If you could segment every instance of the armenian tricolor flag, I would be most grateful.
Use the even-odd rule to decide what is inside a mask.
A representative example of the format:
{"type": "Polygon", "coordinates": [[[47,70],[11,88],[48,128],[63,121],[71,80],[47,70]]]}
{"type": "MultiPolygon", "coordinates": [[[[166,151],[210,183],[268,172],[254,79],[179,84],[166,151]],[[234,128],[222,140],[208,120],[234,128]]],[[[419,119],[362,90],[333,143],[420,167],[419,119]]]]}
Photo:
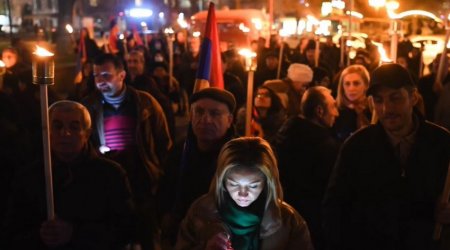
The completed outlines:
{"type": "Polygon", "coordinates": [[[224,85],[221,56],[215,13],[215,8],[214,3],[210,2],[204,35],[200,50],[199,65],[197,71],[196,80],[194,88],[194,92],[198,91],[206,87],[217,87],[223,89],[224,85]]]}

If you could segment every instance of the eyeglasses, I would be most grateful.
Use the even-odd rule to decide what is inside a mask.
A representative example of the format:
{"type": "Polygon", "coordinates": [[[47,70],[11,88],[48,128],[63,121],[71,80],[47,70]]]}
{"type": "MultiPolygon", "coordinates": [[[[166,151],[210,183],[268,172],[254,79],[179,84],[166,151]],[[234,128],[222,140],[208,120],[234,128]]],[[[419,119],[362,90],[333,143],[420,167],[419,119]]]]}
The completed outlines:
{"type": "Polygon", "coordinates": [[[108,80],[113,79],[111,78],[115,75],[109,72],[105,71],[103,72],[97,73],[93,73],[94,78],[102,78],[108,80]]]}
{"type": "Polygon", "coordinates": [[[193,115],[196,117],[201,118],[207,114],[210,117],[214,119],[220,118],[221,116],[230,114],[228,113],[230,112],[223,111],[216,109],[209,110],[197,107],[193,109],[193,115]]]}

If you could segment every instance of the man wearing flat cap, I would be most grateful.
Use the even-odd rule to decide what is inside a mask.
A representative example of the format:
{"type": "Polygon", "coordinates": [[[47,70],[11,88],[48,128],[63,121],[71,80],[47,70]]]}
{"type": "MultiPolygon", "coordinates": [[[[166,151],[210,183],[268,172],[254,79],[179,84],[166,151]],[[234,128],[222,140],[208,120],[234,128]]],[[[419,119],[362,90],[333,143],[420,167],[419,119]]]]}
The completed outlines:
{"type": "Polygon", "coordinates": [[[449,228],[450,218],[450,205],[438,203],[443,190],[450,158],[450,135],[448,131],[424,119],[414,108],[417,101],[417,90],[407,70],[396,64],[385,64],[375,69],[372,74],[368,94],[373,97],[374,108],[379,118],[378,123],[360,130],[351,136],[342,147],[332,175],[330,179],[324,202],[324,223],[330,249],[406,249],[410,250],[439,249],[439,244],[448,239],[444,236],[449,228]],[[434,226],[437,221],[444,225],[442,241],[437,243],[432,240],[434,226]]]}
{"type": "Polygon", "coordinates": [[[163,221],[163,236],[171,239],[173,245],[179,223],[184,216],[191,204],[195,199],[208,192],[209,186],[216,169],[216,163],[219,152],[222,146],[231,139],[236,137],[235,131],[233,125],[233,114],[236,107],[236,102],[234,96],[228,91],[217,88],[205,88],[193,94],[190,99],[190,125],[185,144],[176,146],[172,155],[169,159],[170,163],[161,189],[163,221]]]}

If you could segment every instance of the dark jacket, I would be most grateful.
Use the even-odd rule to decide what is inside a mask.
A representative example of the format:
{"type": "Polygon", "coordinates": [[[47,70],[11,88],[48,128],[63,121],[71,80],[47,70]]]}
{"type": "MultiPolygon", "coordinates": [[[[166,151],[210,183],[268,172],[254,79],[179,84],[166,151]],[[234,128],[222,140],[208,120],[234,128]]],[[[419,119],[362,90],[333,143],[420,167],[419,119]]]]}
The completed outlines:
{"type": "MultiPolygon", "coordinates": [[[[337,117],[333,126],[334,135],[341,144],[351,135],[359,129],[357,124],[358,116],[355,110],[345,107],[339,109],[339,116],[337,117]]],[[[370,111],[367,107],[363,112],[369,123],[372,115],[370,111]]]]}
{"type": "MultiPolygon", "coordinates": [[[[134,229],[134,222],[129,184],[124,171],[117,163],[98,157],[93,150],[86,150],[75,161],[68,164],[53,160],[53,181],[55,208],[56,217],[72,224],[73,228],[72,239],[68,244],[58,249],[82,250],[113,249],[120,249],[130,242],[134,229]]],[[[15,179],[5,228],[6,236],[8,243],[4,249],[47,249],[40,240],[39,231],[41,225],[46,219],[46,204],[45,181],[43,164],[36,164],[18,174],[15,179]]]]}
{"type": "MultiPolygon", "coordinates": [[[[168,127],[164,113],[161,107],[156,100],[149,94],[135,89],[129,86],[127,89],[127,96],[135,105],[137,116],[136,134],[135,138],[137,143],[137,149],[139,157],[139,161],[143,163],[151,183],[151,187],[155,192],[159,180],[163,172],[163,164],[172,145],[172,142],[169,133],[168,127]]],[[[90,139],[97,150],[102,144],[103,132],[103,104],[104,102],[102,94],[98,92],[94,92],[83,100],[83,104],[88,108],[92,121],[93,132],[90,139]]]]}
{"type": "Polygon", "coordinates": [[[292,205],[307,221],[311,234],[316,249],[322,249],[323,241],[323,234],[321,228],[321,204],[331,171],[338,153],[338,144],[333,137],[329,128],[323,127],[308,120],[300,117],[291,117],[283,126],[277,135],[274,143],[274,147],[277,153],[279,163],[280,179],[283,186],[285,201],[292,205]]]}
{"type": "MultiPolygon", "coordinates": [[[[439,98],[439,95],[433,90],[433,86],[436,79],[436,74],[433,73],[425,76],[419,79],[418,88],[419,92],[422,96],[425,108],[425,116],[427,120],[434,121],[435,115],[434,116],[436,106],[439,98]]],[[[450,74],[448,74],[446,78],[442,81],[443,85],[450,84],[450,74]]]]}
{"type": "Polygon", "coordinates": [[[326,231],[329,237],[332,249],[396,249],[407,250],[432,249],[432,234],[434,226],[435,205],[443,189],[450,157],[450,134],[445,130],[425,120],[420,120],[415,140],[405,166],[403,176],[400,160],[396,155],[387,135],[384,129],[380,123],[361,129],[347,140],[341,149],[324,201],[325,212],[324,217],[326,231]]]}
{"type": "Polygon", "coordinates": [[[157,84],[153,78],[148,76],[144,74],[145,75],[140,75],[135,77],[134,81],[129,83],[128,86],[132,86],[134,88],[148,93],[157,100],[161,107],[164,112],[167,122],[171,136],[171,138],[174,142],[175,136],[175,119],[173,110],[168,96],[163,93],[159,88],[157,84]]]}
{"type": "MultiPolygon", "coordinates": [[[[274,207],[269,207],[264,213],[260,228],[260,250],[266,250],[282,249],[285,250],[312,250],[313,248],[306,223],[296,210],[286,203],[282,202],[280,205],[280,214],[275,213],[274,207]]],[[[182,223],[175,249],[187,249],[191,250],[198,249],[204,249],[208,240],[217,233],[224,232],[226,227],[222,221],[215,201],[212,195],[208,194],[203,196],[194,202],[188,213],[182,223]]]]}
{"type": "Polygon", "coordinates": [[[163,238],[168,239],[174,242],[178,231],[179,224],[193,202],[198,198],[209,191],[209,187],[215,173],[217,160],[221,147],[230,140],[236,137],[236,135],[233,127],[231,127],[222,141],[214,150],[207,152],[203,152],[198,149],[195,135],[190,127],[186,141],[179,145],[175,146],[169,158],[166,174],[163,179],[159,196],[161,213],[166,217],[165,222],[163,222],[163,238]]]}

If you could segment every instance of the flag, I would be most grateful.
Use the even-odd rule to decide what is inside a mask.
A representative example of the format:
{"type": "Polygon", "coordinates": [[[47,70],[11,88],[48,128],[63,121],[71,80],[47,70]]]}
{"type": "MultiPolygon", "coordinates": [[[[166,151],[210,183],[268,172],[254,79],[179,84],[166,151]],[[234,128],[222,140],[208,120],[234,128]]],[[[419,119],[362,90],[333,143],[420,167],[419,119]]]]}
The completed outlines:
{"type": "Polygon", "coordinates": [[[85,38],[84,36],[89,34],[83,34],[85,35],[80,35],[80,40],[78,46],[76,66],[76,74],[74,82],[77,84],[82,82],[83,77],[82,71],[83,69],[83,65],[87,60],[87,55],[85,42],[85,38]]]}
{"type": "Polygon", "coordinates": [[[206,87],[217,87],[223,89],[224,85],[221,57],[220,51],[219,42],[215,12],[215,8],[214,3],[210,2],[203,40],[201,45],[199,63],[197,71],[194,92],[198,91],[206,87]]]}

